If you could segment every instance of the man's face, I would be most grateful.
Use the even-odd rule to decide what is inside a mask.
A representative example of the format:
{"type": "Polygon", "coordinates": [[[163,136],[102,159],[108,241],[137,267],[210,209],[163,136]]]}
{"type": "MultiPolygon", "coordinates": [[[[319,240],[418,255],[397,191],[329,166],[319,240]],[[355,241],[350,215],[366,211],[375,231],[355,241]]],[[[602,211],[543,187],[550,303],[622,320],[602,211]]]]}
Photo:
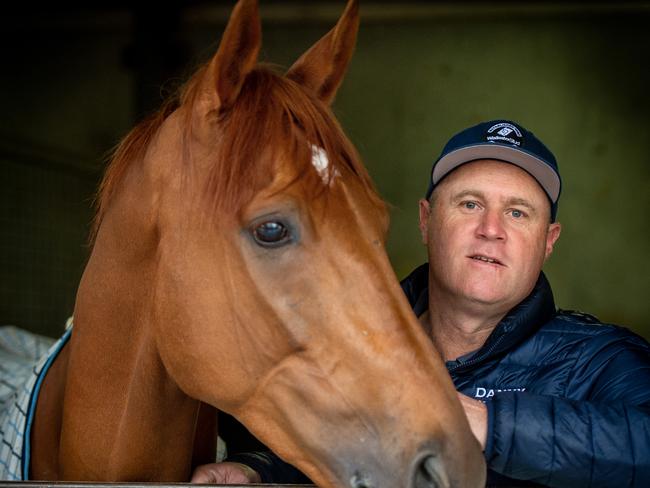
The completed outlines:
{"type": "Polygon", "coordinates": [[[560,232],[560,224],[550,224],[550,204],[543,190],[533,177],[517,166],[493,160],[480,160],[463,165],[448,175],[435,190],[430,201],[420,200],[420,228],[424,243],[428,246],[430,287],[436,297],[480,313],[488,308],[492,312],[505,313],[526,297],[534,286],[544,262],[550,255],[560,232]]]}

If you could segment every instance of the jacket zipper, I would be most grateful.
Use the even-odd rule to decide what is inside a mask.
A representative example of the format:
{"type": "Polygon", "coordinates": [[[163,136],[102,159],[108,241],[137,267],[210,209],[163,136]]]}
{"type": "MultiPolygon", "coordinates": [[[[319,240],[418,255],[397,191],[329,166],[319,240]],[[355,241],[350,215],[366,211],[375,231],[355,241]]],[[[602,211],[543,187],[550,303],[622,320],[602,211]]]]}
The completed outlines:
{"type": "Polygon", "coordinates": [[[497,339],[487,351],[480,356],[471,359],[465,362],[460,363],[453,366],[448,369],[450,373],[462,367],[469,366],[484,360],[486,358],[493,352],[503,339],[504,339],[505,335],[502,335],[497,339]]]}

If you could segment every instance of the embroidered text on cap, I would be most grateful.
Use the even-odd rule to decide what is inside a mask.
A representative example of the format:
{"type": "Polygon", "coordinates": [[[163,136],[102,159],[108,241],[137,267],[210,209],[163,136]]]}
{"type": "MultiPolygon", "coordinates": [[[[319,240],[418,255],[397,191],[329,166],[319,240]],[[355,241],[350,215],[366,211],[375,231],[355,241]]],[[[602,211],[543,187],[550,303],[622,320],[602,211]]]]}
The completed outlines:
{"type": "Polygon", "coordinates": [[[487,131],[486,140],[490,142],[497,142],[508,143],[513,145],[520,146],[522,141],[523,136],[519,128],[512,124],[507,122],[501,122],[490,127],[487,131]]]}

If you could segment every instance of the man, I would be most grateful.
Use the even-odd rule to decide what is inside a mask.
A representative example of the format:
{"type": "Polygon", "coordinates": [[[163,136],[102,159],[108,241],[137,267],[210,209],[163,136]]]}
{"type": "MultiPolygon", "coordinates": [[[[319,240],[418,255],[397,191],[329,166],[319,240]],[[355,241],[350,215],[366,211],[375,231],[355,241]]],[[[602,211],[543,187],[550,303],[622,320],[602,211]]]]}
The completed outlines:
{"type": "MultiPolygon", "coordinates": [[[[422,265],[403,281],[403,288],[422,325],[445,360],[474,433],[483,447],[489,470],[488,484],[521,485],[522,481],[551,486],[650,486],[650,344],[624,328],[601,323],[590,315],[556,310],[549,284],[541,270],[562,230],[556,219],[561,181],[555,157],[532,133],[512,121],[496,120],[475,125],[452,137],[434,164],[426,197],[419,202],[420,230],[428,251],[429,264],[422,265]]],[[[260,481],[269,482],[305,482],[297,471],[268,452],[235,455],[230,462],[197,468],[193,481],[226,482],[260,481]]]]}

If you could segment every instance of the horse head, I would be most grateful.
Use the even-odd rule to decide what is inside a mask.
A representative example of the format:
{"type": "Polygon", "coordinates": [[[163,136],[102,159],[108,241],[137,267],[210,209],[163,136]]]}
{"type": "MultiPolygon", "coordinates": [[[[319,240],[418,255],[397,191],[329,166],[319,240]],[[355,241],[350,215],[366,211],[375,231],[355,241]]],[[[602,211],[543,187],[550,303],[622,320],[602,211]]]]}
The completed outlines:
{"type": "MultiPolygon", "coordinates": [[[[335,28],[308,50],[284,75],[257,62],[262,37],[256,1],[240,0],[234,10],[215,56],[189,80],[178,98],[124,139],[103,181],[95,244],[79,290],[69,364],[78,363],[101,387],[101,398],[92,402],[95,422],[123,433],[140,427],[139,436],[131,435],[131,458],[119,461],[128,468],[110,472],[124,479],[187,477],[187,456],[181,449],[143,472],[147,448],[193,436],[192,421],[162,436],[157,430],[165,414],[141,414],[111,416],[110,412],[127,410],[148,394],[172,417],[196,416],[198,400],[233,414],[263,442],[322,486],[384,487],[483,486],[485,467],[478,443],[472,435],[444,365],[414,316],[393,272],[384,247],[388,223],[387,211],[352,145],[344,135],[329,108],[351,57],[358,27],[358,2],[351,0],[335,28]],[[111,385],[88,343],[100,345],[106,357],[121,358],[110,367],[128,381],[111,385]],[[183,466],[175,471],[166,466],[176,460],[183,466]]],[[[88,417],[88,408],[67,399],[62,450],[79,461],[91,447],[81,448],[77,416],[88,417]]],[[[87,392],[89,387],[79,379],[68,381],[68,392],[87,392]]],[[[119,439],[103,436],[102,447],[113,453],[119,439]]],[[[78,463],[69,473],[80,473],[78,466],[100,463],[99,458],[78,463]]],[[[84,435],[90,436],[94,427],[85,426],[84,435]]]]}

